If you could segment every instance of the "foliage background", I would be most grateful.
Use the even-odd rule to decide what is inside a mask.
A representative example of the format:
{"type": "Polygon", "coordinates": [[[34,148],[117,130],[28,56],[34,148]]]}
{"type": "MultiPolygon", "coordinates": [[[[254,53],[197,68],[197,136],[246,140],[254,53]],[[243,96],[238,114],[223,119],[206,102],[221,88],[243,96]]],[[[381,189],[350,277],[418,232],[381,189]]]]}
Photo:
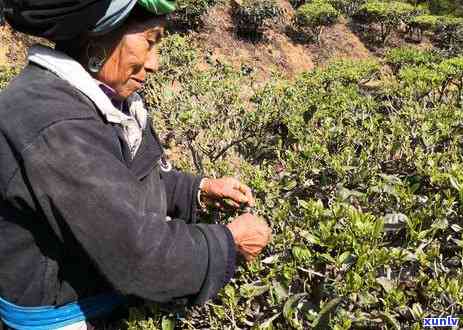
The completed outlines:
{"type": "MultiPolygon", "coordinates": [[[[184,0],[179,14],[172,20],[172,33],[159,46],[163,69],[151,77],[143,93],[152,113],[152,120],[177,168],[209,176],[234,175],[251,186],[257,198],[257,212],[269,220],[274,232],[273,242],[256,262],[239,265],[235,277],[212,302],[186,310],[150,304],[132,309],[129,318],[120,325],[108,326],[135,329],[422,329],[422,318],[452,315],[463,318],[463,154],[463,56],[457,34],[463,24],[458,15],[461,4],[457,1],[411,1],[406,4],[387,1],[325,0],[326,8],[343,15],[340,22],[359,36],[372,53],[365,59],[320,58],[315,69],[292,76],[276,69],[265,79],[248,63],[229,63],[214,57],[199,44],[197,38],[209,13],[217,6],[231,8],[231,15],[246,14],[245,20],[235,17],[234,22],[249,22],[250,16],[257,15],[247,36],[235,36],[257,46],[268,43],[266,31],[280,28],[277,20],[289,15],[286,1],[261,1],[252,9],[252,2],[184,0]],[[420,15],[438,24],[415,25],[420,15]],[[384,23],[389,29],[387,38],[377,38],[384,23]],[[367,8],[385,8],[380,16],[367,8]],[[390,8],[400,8],[408,12],[398,15],[390,8]],[[420,39],[413,35],[414,28],[420,28],[420,39]]],[[[316,17],[321,26],[307,38],[293,38],[305,47],[324,48],[319,39],[323,25],[334,22],[316,17]]],[[[205,221],[225,223],[236,215],[210,209],[203,217],[205,221]]],[[[16,68],[2,68],[0,76],[1,89],[15,73],[16,68]]],[[[297,30],[296,21],[288,20],[287,34],[311,32],[297,30]]],[[[291,1],[294,7],[310,5],[311,1],[291,1]]]]}

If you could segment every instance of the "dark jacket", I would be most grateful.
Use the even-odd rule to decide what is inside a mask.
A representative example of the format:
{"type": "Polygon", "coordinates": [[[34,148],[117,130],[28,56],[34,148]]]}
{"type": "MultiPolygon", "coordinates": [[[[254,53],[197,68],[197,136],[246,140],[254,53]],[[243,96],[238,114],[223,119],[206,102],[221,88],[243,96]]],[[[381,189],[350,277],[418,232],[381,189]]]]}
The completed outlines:
{"type": "Polygon", "coordinates": [[[16,304],[24,306],[59,305],[81,298],[112,290],[158,302],[169,302],[176,298],[189,298],[192,303],[202,303],[215,295],[230,279],[234,271],[235,257],[233,238],[226,226],[196,224],[196,196],[200,179],[177,171],[162,172],[157,164],[162,152],[161,145],[151,130],[146,128],[142,144],[133,162],[128,157],[128,150],[118,126],[105,122],[92,102],[80,92],[52,73],[34,64],[29,64],[0,95],[0,296],[16,304]]]}

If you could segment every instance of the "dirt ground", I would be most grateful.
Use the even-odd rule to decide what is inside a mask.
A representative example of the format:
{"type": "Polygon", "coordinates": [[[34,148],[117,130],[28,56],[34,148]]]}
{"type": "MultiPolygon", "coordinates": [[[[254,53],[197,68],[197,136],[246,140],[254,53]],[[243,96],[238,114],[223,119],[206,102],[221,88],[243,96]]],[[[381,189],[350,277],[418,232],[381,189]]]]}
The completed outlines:
{"type": "Polygon", "coordinates": [[[320,45],[312,44],[308,46],[311,50],[312,53],[317,55],[319,63],[329,59],[349,58],[358,59],[365,59],[374,56],[366,47],[356,34],[354,34],[348,27],[345,21],[341,20],[340,23],[324,28],[321,35],[320,45]]]}
{"type": "Polygon", "coordinates": [[[294,10],[288,1],[280,0],[279,4],[283,11],[283,19],[271,25],[263,31],[263,40],[251,42],[237,36],[234,23],[231,14],[231,9],[227,6],[218,6],[209,11],[205,21],[205,26],[203,30],[196,34],[195,38],[202,47],[211,54],[213,58],[226,61],[239,68],[243,65],[249,65],[257,70],[262,80],[267,80],[275,69],[286,74],[290,78],[302,72],[313,69],[316,65],[323,64],[327,59],[336,58],[354,58],[363,59],[373,56],[361,41],[348,27],[346,22],[342,21],[334,26],[325,28],[322,34],[320,45],[308,42],[301,42],[291,37],[287,30],[294,15],[294,10]]]}

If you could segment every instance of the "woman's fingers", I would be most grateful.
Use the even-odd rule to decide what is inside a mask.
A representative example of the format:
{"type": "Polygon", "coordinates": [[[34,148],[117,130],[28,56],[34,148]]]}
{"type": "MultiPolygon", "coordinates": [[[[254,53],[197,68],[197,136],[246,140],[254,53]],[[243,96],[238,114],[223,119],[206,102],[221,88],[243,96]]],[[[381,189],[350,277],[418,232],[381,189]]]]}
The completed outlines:
{"type": "Polygon", "coordinates": [[[226,204],[234,208],[239,208],[240,206],[240,202],[238,199],[238,203],[236,198],[231,197],[226,200],[226,204]]]}
{"type": "Polygon", "coordinates": [[[255,206],[254,198],[251,189],[247,185],[242,183],[238,180],[232,177],[226,177],[219,179],[205,179],[202,187],[201,188],[205,195],[212,200],[217,200],[221,199],[226,201],[223,201],[230,206],[236,208],[240,208],[244,204],[248,204],[251,208],[255,206]]]}
{"type": "Polygon", "coordinates": [[[239,183],[239,188],[238,188],[245,196],[247,200],[247,202],[249,206],[254,207],[255,205],[255,203],[251,189],[246,185],[241,183],[239,183]]]}
{"type": "Polygon", "coordinates": [[[254,200],[251,189],[246,185],[234,178],[226,178],[229,180],[230,184],[231,190],[228,194],[229,195],[228,197],[232,199],[239,204],[246,203],[250,206],[253,207],[255,203],[254,200]]]}
{"type": "Polygon", "coordinates": [[[248,197],[240,191],[235,189],[234,189],[229,192],[228,196],[231,200],[230,203],[232,203],[235,207],[239,208],[241,204],[245,203],[249,203],[248,197]]]}

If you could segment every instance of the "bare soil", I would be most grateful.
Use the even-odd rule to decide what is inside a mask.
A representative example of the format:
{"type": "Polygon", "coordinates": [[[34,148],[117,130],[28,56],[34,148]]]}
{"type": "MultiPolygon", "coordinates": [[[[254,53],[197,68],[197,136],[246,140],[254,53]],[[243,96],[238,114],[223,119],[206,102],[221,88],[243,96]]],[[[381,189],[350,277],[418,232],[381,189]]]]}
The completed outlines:
{"type": "Polygon", "coordinates": [[[312,69],[315,65],[312,61],[312,55],[308,48],[294,43],[284,34],[280,31],[268,28],[263,32],[263,36],[261,40],[251,40],[240,37],[237,35],[230,11],[230,7],[226,6],[217,6],[210,10],[204,20],[205,24],[204,28],[201,32],[195,33],[194,38],[200,46],[207,52],[211,54],[212,59],[226,62],[231,64],[238,69],[244,65],[249,66],[257,70],[259,76],[264,80],[270,77],[272,70],[277,69],[284,72],[289,76],[296,74],[303,71],[312,69]]]}
{"type": "Polygon", "coordinates": [[[352,32],[344,21],[341,21],[340,23],[324,28],[321,35],[320,45],[316,44],[312,44],[308,45],[313,55],[317,56],[316,62],[319,64],[323,64],[327,60],[344,58],[359,59],[366,59],[374,56],[367,48],[357,35],[352,32]]]}
{"type": "Polygon", "coordinates": [[[213,59],[230,63],[238,69],[245,65],[254,68],[258,73],[259,80],[264,81],[268,79],[274,70],[284,73],[289,79],[304,71],[311,70],[318,65],[322,65],[328,60],[335,58],[347,58],[362,59],[374,56],[354,33],[348,28],[347,23],[343,21],[330,27],[326,27],[322,33],[320,44],[306,41],[302,42],[291,36],[288,30],[294,15],[294,10],[287,0],[278,0],[284,13],[279,21],[271,23],[263,32],[262,40],[251,40],[238,37],[229,6],[221,5],[212,8],[204,19],[205,25],[202,31],[195,34],[194,38],[201,47],[212,55],[213,59]]]}

